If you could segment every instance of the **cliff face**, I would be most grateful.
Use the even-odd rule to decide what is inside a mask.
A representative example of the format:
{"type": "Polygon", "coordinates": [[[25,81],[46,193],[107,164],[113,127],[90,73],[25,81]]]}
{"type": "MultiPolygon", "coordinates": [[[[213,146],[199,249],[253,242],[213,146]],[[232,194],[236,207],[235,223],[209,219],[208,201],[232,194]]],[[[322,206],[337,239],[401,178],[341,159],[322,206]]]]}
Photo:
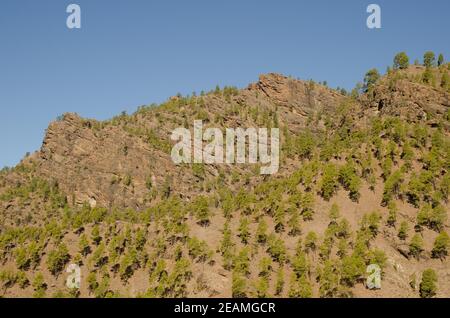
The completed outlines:
{"type": "MultiPolygon", "coordinates": [[[[83,119],[77,115],[69,113],[49,125],[39,155],[39,172],[43,177],[56,180],[64,193],[71,194],[67,199],[70,204],[80,205],[86,202],[108,207],[130,207],[134,209],[143,209],[149,201],[149,182],[155,187],[161,187],[168,179],[174,192],[189,196],[198,192],[191,187],[199,181],[193,174],[191,169],[180,169],[174,165],[170,156],[170,148],[163,149],[149,142],[149,138],[161,139],[161,143],[171,145],[170,137],[172,129],[185,125],[192,129],[194,119],[205,119],[205,125],[224,127],[257,127],[262,125],[257,119],[239,116],[239,111],[246,111],[250,108],[255,112],[271,117],[276,114],[278,122],[295,133],[305,129],[308,121],[318,114],[333,114],[345,96],[321,85],[296,80],[277,74],[261,75],[258,82],[241,91],[237,91],[230,97],[210,95],[204,97],[203,115],[196,112],[189,114],[179,113],[166,109],[133,115],[131,119],[120,121],[114,124],[102,124],[93,120],[83,119]],[[213,123],[215,117],[228,111],[230,115],[225,115],[220,122],[213,123]],[[183,122],[182,117],[191,118],[183,122]],[[149,130],[155,136],[149,137],[149,130]]],[[[207,167],[208,176],[217,176],[219,172],[217,167],[207,167]]],[[[177,103],[179,98],[175,97],[168,103],[177,103]]],[[[314,129],[323,128],[322,120],[314,129]]],[[[224,167],[230,173],[233,167],[224,167]]]]}
{"type": "Polygon", "coordinates": [[[143,204],[147,190],[145,185],[147,177],[157,177],[150,172],[160,175],[164,173],[164,167],[169,166],[169,158],[157,149],[152,149],[141,138],[134,138],[121,128],[112,126],[99,130],[92,129],[92,123],[73,114],[65,114],[62,120],[52,123],[47,130],[46,136],[39,154],[39,172],[46,177],[56,179],[62,190],[73,195],[73,203],[72,198],[68,198],[70,203],[77,204],[89,203],[107,207],[118,206],[126,206],[135,209],[143,204]],[[130,178],[132,182],[124,180],[130,178]]]}
{"type": "MultiPolygon", "coordinates": [[[[192,128],[194,119],[205,119],[205,125],[224,127],[255,127],[274,123],[262,122],[263,115],[271,120],[276,117],[277,125],[287,128],[294,135],[308,128],[318,132],[325,130],[325,120],[329,117],[333,122],[337,117],[337,109],[345,101],[345,96],[324,86],[311,82],[300,81],[273,73],[260,76],[257,82],[249,85],[247,89],[235,92],[226,97],[212,94],[205,97],[200,111],[181,106],[181,112],[163,108],[133,115],[131,119],[119,121],[113,125],[83,119],[75,114],[67,114],[59,121],[53,122],[49,127],[39,155],[40,172],[43,176],[57,180],[62,190],[72,195],[68,201],[77,205],[86,202],[111,207],[116,206],[142,209],[148,202],[149,182],[158,188],[168,181],[175,192],[190,196],[197,193],[191,189],[198,180],[189,169],[180,169],[173,164],[170,155],[170,134],[173,129],[182,126],[192,128]],[[160,139],[166,148],[151,143],[148,139],[160,139]],[[240,112],[252,112],[253,116],[240,116],[240,112]]],[[[432,125],[445,115],[450,106],[448,92],[413,82],[404,77],[399,79],[384,79],[354,105],[353,116],[360,118],[359,125],[375,116],[394,116],[414,122],[425,122],[432,125]]],[[[218,167],[206,167],[209,176],[216,176],[220,173],[218,167]]],[[[226,173],[231,173],[234,167],[224,167],[226,173]]],[[[179,98],[173,98],[169,103],[176,104],[179,98]]]]}
{"type": "MultiPolygon", "coordinates": [[[[362,96],[360,100],[363,106],[369,109],[368,114],[396,116],[409,121],[422,122],[433,125],[437,124],[438,120],[444,116],[448,110],[450,106],[449,92],[442,89],[435,83],[435,87],[418,82],[419,75],[426,69],[419,66],[413,66],[410,70],[397,73],[399,74],[383,78],[369,93],[362,96]]],[[[436,72],[435,77],[436,77],[439,84],[441,72],[436,72]]]]}

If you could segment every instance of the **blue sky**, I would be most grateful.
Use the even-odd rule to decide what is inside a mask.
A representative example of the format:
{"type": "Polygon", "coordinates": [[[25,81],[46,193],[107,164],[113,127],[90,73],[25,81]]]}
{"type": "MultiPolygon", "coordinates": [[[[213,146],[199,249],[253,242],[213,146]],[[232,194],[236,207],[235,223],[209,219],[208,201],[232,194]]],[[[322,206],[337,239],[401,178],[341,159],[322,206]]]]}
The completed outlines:
{"type": "Polygon", "coordinates": [[[162,1],[88,0],[1,0],[0,5],[0,167],[16,165],[27,151],[32,152],[39,149],[48,123],[64,112],[77,112],[82,116],[105,120],[125,110],[131,114],[138,106],[162,101],[178,92],[185,94],[214,88],[217,84],[243,87],[256,80],[261,73],[277,72],[305,79],[326,80],[331,87],[339,86],[351,89],[369,68],[376,67],[383,73],[397,51],[407,51],[412,61],[429,49],[450,58],[449,23],[450,0],[423,1],[403,0],[389,1],[335,0],[293,1],[235,0],[220,1],[210,0],[166,0],[162,1]],[[382,29],[372,31],[366,27],[366,6],[371,3],[378,3],[382,10],[382,29]],[[82,10],[82,29],[70,31],[66,26],[66,7],[71,3],[79,4],[82,10]]]}

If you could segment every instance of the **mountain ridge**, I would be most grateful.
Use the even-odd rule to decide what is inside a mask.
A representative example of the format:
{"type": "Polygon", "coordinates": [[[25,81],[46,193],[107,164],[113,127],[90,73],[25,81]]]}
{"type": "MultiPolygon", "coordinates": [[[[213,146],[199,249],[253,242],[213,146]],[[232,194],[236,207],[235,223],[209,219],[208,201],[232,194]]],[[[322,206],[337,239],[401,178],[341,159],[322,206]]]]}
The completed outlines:
{"type": "MultiPolygon", "coordinates": [[[[360,94],[347,95],[312,81],[302,81],[274,73],[260,75],[258,81],[241,90],[227,87],[196,96],[174,96],[161,105],[141,107],[132,115],[122,114],[106,121],[85,119],[68,112],[49,125],[41,149],[23,160],[16,168],[0,173],[0,250],[5,296],[24,295],[42,296],[49,292],[72,294],[65,289],[62,271],[69,261],[80,265],[83,273],[82,288],[74,295],[103,297],[115,295],[161,297],[269,296],[302,297],[312,296],[331,297],[361,296],[370,297],[418,297],[419,283],[411,283],[428,267],[436,270],[439,283],[438,297],[450,296],[449,259],[436,251],[436,239],[448,231],[449,89],[423,82],[421,75],[428,69],[412,65],[407,70],[392,70],[360,94]],[[206,127],[279,127],[282,135],[280,171],[272,176],[260,176],[252,164],[236,165],[174,164],[170,158],[170,132],[177,127],[191,128],[195,119],[204,121],[206,127]],[[364,288],[364,266],[374,262],[383,266],[383,287],[377,291],[364,288]],[[412,254],[410,240],[418,235],[423,242],[420,253],[412,254]],[[39,273],[44,273],[45,287],[34,282],[39,273]],[[28,284],[20,284],[26,277],[28,284]]],[[[448,64],[432,70],[436,82],[442,82],[443,73],[449,73],[448,64]]]]}

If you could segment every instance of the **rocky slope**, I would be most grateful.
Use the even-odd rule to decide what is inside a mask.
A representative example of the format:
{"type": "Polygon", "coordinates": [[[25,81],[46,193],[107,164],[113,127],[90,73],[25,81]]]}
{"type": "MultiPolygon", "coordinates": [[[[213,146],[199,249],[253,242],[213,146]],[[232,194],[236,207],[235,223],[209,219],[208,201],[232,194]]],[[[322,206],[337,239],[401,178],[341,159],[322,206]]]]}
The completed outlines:
{"type": "MultiPolygon", "coordinates": [[[[174,96],[162,105],[141,107],[132,115],[123,114],[105,122],[82,118],[69,112],[49,125],[41,149],[12,170],[3,171],[0,176],[0,265],[4,296],[80,295],[84,297],[127,296],[171,297],[188,296],[240,296],[341,297],[352,296],[417,297],[422,271],[433,268],[438,276],[438,297],[450,297],[450,258],[433,253],[437,236],[448,231],[449,151],[449,89],[418,82],[417,74],[424,71],[419,66],[403,71],[396,71],[379,80],[367,93],[352,97],[311,81],[300,81],[277,74],[262,75],[258,81],[241,90],[228,87],[197,96],[174,96]],[[261,176],[254,165],[174,165],[170,156],[172,129],[182,126],[192,128],[194,119],[202,119],[207,127],[279,127],[282,133],[282,159],[279,172],[272,176],[261,176]],[[377,291],[364,288],[365,266],[374,262],[383,263],[383,287],[377,291]],[[65,288],[65,266],[70,263],[80,264],[82,271],[81,290],[73,292],[65,288]],[[411,255],[410,241],[417,233],[423,241],[422,251],[417,255],[411,255]],[[425,208],[439,223],[418,217],[425,208]],[[39,274],[43,275],[43,283],[39,284],[39,274]],[[399,234],[404,226],[405,237],[399,234]],[[260,236],[263,227],[267,235],[260,236]]],[[[436,73],[449,72],[442,67],[436,73]]]]}

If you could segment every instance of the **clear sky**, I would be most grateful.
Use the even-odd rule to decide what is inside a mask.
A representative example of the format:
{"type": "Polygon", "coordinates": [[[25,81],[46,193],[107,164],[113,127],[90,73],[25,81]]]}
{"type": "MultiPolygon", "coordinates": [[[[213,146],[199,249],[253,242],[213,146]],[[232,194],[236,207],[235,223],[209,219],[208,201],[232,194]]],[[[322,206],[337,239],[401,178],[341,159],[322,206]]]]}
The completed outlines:
{"type": "Polygon", "coordinates": [[[163,0],[157,1],[145,0],[1,0],[0,5],[0,167],[16,165],[27,151],[32,152],[39,149],[48,123],[64,112],[77,112],[82,116],[100,119],[107,119],[125,110],[131,114],[138,106],[161,102],[177,93],[188,94],[214,88],[217,84],[243,87],[256,80],[261,73],[277,72],[305,79],[326,80],[331,87],[341,86],[350,89],[360,80],[368,69],[376,67],[383,73],[397,51],[407,51],[412,62],[428,50],[443,54],[450,60],[449,22],[450,0],[415,1],[411,0],[316,0],[312,1],[262,0],[163,0]],[[66,26],[66,8],[71,2],[80,5],[82,12],[82,29],[70,31],[66,26]],[[371,3],[380,4],[382,11],[382,29],[371,30],[366,27],[366,8],[371,3]]]}

